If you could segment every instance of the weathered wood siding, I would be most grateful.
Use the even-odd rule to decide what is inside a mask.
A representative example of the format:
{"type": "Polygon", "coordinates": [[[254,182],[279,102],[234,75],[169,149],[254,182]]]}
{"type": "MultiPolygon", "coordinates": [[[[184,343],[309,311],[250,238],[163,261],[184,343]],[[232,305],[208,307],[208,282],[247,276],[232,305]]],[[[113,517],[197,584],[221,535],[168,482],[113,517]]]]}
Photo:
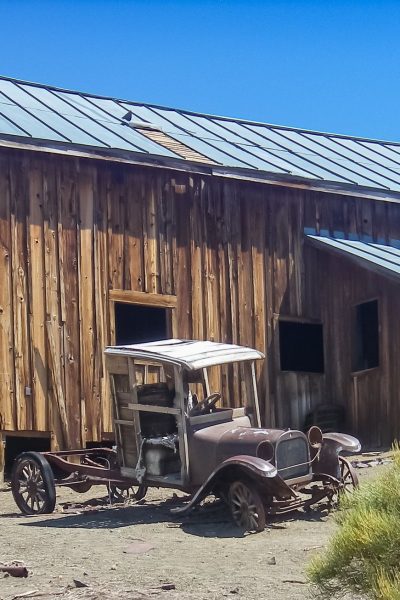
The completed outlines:
{"type": "MultiPolygon", "coordinates": [[[[397,205],[380,202],[147,168],[34,153],[1,150],[0,154],[0,431],[49,431],[53,448],[77,446],[100,439],[112,428],[107,376],[103,365],[103,347],[113,342],[115,326],[109,290],[126,290],[177,296],[172,322],[174,336],[237,342],[264,350],[269,359],[257,369],[265,424],[303,426],[305,413],[321,402],[346,403],[353,428],[371,443],[384,443],[399,432],[399,370],[395,364],[400,352],[400,331],[393,327],[396,314],[396,286],[342,260],[305,246],[303,231],[305,226],[321,231],[356,233],[387,241],[400,238],[400,213],[397,205]],[[279,315],[323,320],[326,367],[324,375],[280,372],[277,328],[279,315]],[[355,379],[350,375],[349,326],[350,305],[378,295],[381,300],[381,366],[372,373],[355,379]],[[391,421],[391,433],[376,431],[377,417],[391,421]]],[[[239,370],[229,366],[212,384],[217,389],[240,392],[243,381],[239,370]]]]}
{"type": "Polygon", "coordinates": [[[314,264],[315,281],[320,293],[321,320],[324,324],[326,369],[324,397],[328,403],[338,403],[346,406],[350,429],[370,445],[376,447],[388,445],[400,433],[400,372],[398,365],[400,354],[400,323],[397,316],[400,308],[399,295],[399,284],[393,283],[380,276],[353,265],[345,258],[339,258],[310,249],[310,264],[314,264]],[[379,327],[379,342],[380,354],[378,367],[357,373],[352,373],[352,310],[355,305],[373,299],[378,299],[379,327]]]}

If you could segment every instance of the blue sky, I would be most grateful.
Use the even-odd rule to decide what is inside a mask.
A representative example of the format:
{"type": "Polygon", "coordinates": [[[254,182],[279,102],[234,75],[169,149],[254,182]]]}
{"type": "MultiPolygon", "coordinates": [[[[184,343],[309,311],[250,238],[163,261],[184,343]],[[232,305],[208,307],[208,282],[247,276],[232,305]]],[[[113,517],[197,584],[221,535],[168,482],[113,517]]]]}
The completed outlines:
{"type": "Polygon", "coordinates": [[[247,1],[99,0],[0,0],[0,74],[78,90],[206,112],[312,129],[400,141],[399,99],[400,93],[400,1],[282,0],[247,1]]]}

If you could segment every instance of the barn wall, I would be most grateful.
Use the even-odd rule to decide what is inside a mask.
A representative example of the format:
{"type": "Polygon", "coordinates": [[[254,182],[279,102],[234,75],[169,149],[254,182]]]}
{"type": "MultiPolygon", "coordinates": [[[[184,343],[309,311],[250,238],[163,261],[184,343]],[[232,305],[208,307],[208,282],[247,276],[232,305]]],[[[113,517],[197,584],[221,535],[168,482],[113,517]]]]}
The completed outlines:
{"type": "MultiPolygon", "coordinates": [[[[26,153],[2,152],[0,156],[0,265],[2,286],[0,290],[0,361],[3,366],[0,381],[0,430],[25,432],[38,431],[52,433],[54,447],[72,447],[100,439],[112,429],[107,380],[103,362],[103,348],[114,340],[113,312],[110,303],[110,290],[126,290],[178,297],[173,319],[173,334],[178,336],[233,341],[263,348],[265,344],[265,244],[268,216],[259,191],[224,182],[155,170],[26,153]]],[[[228,367],[213,386],[240,390],[240,372],[228,367]]]]}
{"type": "MultiPolygon", "coordinates": [[[[306,245],[304,256],[304,269],[307,274],[306,289],[306,306],[310,315],[320,319],[324,328],[325,375],[309,376],[308,386],[314,380],[320,387],[320,395],[316,402],[339,404],[345,405],[349,430],[358,435],[365,446],[375,447],[386,446],[400,435],[399,414],[400,406],[399,379],[400,373],[397,364],[400,354],[400,324],[397,317],[399,284],[352,263],[348,259],[313,248],[306,245]],[[380,353],[379,367],[358,373],[352,373],[351,355],[352,329],[352,310],[355,305],[377,298],[379,310],[379,339],[380,353]]],[[[388,244],[400,241],[400,208],[399,204],[346,197],[315,194],[305,204],[305,227],[315,228],[317,232],[333,235],[341,233],[348,237],[388,244]]],[[[307,408],[315,403],[310,393],[307,408]]],[[[304,401],[302,415],[307,410],[304,401]]]]}
{"type": "MultiPolygon", "coordinates": [[[[173,319],[173,335],[188,338],[204,338],[251,345],[267,352],[269,360],[257,367],[265,423],[272,425],[302,425],[306,412],[323,400],[349,399],[353,424],[358,420],[355,412],[366,394],[373,403],[367,388],[355,402],[340,344],[335,341],[337,330],[333,324],[326,327],[325,344],[331,349],[325,375],[281,373],[279,363],[278,316],[282,315],[339,322],[351,299],[359,295],[367,281],[372,290],[376,282],[361,269],[349,275],[341,292],[333,282],[344,282],[342,274],[346,267],[305,246],[303,232],[305,226],[321,231],[348,231],[385,240],[397,239],[398,207],[384,203],[166,171],[34,153],[0,151],[0,165],[0,431],[51,432],[53,448],[79,446],[89,441],[97,441],[112,429],[107,379],[103,363],[103,348],[115,338],[109,290],[124,290],[177,296],[173,319]],[[331,288],[325,286],[327,268],[333,273],[331,288]],[[357,279],[359,287],[353,293],[350,288],[357,279]]],[[[237,394],[241,387],[240,371],[229,366],[212,387],[237,394]]],[[[381,405],[393,403],[391,360],[382,378],[377,374],[381,405]]],[[[389,325],[386,331],[387,348],[396,346],[389,325]]],[[[384,302],[394,303],[394,292],[388,292],[384,302]]]]}
{"type": "Polygon", "coordinates": [[[325,376],[313,375],[314,379],[321,378],[323,389],[319,402],[345,405],[349,430],[360,437],[364,444],[373,447],[387,446],[399,435],[400,385],[400,373],[397,365],[400,354],[400,323],[397,317],[399,306],[399,284],[394,283],[383,277],[353,264],[347,259],[309,248],[306,259],[306,269],[313,272],[313,285],[309,292],[318,295],[317,302],[320,308],[319,315],[324,327],[325,376]],[[352,360],[353,310],[355,305],[375,299],[378,301],[379,325],[379,367],[355,373],[352,372],[352,360]]]}

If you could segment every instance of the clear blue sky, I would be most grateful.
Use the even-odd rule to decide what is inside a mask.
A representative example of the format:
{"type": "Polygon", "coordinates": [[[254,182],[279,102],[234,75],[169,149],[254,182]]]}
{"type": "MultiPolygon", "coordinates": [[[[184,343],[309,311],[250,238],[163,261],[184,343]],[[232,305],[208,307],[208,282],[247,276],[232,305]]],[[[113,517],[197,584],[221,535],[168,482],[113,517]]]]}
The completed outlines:
{"type": "Polygon", "coordinates": [[[0,74],[67,88],[205,112],[246,118],[273,123],[400,141],[400,0],[346,0],[266,0],[262,1],[116,0],[0,0],[0,74]]]}

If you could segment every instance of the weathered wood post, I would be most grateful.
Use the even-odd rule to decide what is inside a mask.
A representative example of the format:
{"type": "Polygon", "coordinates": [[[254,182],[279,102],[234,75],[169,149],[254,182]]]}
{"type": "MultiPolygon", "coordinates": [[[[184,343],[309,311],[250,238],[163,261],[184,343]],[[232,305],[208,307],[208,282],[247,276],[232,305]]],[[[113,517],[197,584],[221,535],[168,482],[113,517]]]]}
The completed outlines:
{"type": "Polygon", "coordinates": [[[0,432],[0,487],[4,482],[4,477],[5,457],[5,439],[4,435],[0,432]]]}

